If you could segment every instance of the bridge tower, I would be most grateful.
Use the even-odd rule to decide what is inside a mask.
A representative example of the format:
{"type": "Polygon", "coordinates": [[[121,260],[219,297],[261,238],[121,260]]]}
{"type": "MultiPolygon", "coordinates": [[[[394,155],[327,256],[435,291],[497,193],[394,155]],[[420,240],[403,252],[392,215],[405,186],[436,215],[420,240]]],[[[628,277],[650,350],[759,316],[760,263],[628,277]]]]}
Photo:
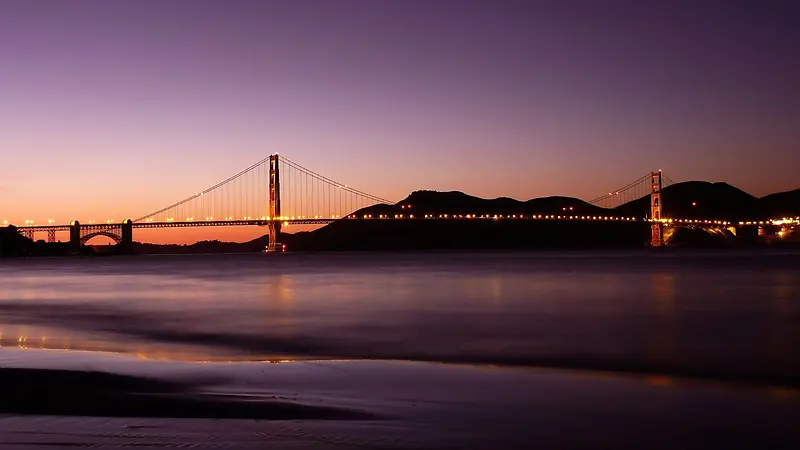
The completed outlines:
{"type": "Polygon", "coordinates": [[[662,209],[663,205],[661,200],[662,180],[661,171],[651,173],[651,220],[653,220],[651,227],[651,247],[659,247],[664,245],[662,216],[662,209]]]}
{"type": "Polygon", "coordinates": [[[267,250],[269,252],[282,251],[282,245],[280,242],[281,222],[279,218],[281,217],[280,186],[279,155],[275,154],[269,157],[270,170],[269,181],[269,232],[270,238],[267,250]]]}

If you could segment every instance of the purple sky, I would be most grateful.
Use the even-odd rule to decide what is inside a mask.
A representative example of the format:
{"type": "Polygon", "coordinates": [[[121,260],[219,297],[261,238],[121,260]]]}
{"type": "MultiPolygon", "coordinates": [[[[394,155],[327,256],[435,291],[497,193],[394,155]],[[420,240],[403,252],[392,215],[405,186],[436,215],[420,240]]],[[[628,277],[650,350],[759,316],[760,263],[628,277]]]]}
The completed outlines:
{"type": "Polygon", "coordinates": [[[800,187],[794,175],[800,165],[800,11],[798,2],[662,1],[343,0],[331,1],[20,1],[0,0],[0,220],[101,220],[140,216],[205,188],[275,151],[328,176],[384,198],[399,199],[415,189],[460,190],[483,197],[508,196],[523,199],[557,194],[591,198],[630,182],[650,170],[661,169],[675,181],[697,179],[728,182],[757,195],[800,187]]]}

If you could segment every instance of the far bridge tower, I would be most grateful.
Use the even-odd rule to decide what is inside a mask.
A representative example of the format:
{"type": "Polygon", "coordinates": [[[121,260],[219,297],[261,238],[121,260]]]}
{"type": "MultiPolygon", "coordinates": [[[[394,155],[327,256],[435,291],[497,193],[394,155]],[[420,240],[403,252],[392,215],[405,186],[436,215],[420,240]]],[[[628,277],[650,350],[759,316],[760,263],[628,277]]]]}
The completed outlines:
{"type": "Polygon", "coordinates": [[[659,247],[664,245],[662,215],[662,211],[663,205],[661,200],[662,180],[662,175],[660,170],[657,172],[651,172],[651,202],[651,220],[653,221],[651,225],[651,247],[659,247]]]}

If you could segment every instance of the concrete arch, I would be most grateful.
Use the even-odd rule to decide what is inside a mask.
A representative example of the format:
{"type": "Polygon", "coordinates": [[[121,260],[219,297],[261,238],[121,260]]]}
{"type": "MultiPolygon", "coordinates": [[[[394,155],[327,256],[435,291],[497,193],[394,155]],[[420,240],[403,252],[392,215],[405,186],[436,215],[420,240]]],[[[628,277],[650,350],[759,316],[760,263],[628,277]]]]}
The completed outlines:
{"type": "Polygon", "coordinates": [[[104,236],[109,238],[113,240],[118,244],[122,243],[122,237],[109,231],[99,231],[91,233],[81,237],[80,241],[81,245],[85,245],[88,241],[98,236],[104,236]]]}

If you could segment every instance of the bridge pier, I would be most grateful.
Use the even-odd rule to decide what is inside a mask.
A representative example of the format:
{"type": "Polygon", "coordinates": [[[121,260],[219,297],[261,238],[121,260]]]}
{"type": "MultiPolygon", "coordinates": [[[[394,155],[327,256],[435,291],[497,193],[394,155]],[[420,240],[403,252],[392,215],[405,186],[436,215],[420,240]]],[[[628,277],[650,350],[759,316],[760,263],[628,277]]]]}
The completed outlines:
{"type": "Polygon", "coordinates": [[[133,223],[131,219],[126,219],[128,220],[123,221],[121,229],[121,244],[129,246],[133,243],[133,223]]]}
{"type": "Polygon", "coordinates": [[[70,226],[70,252],[76,254],[80,252],[81,242],[81,224],[77,221],[73,221],[70,226]]]}
{"type": "Polygon", "coordinates": [[[120,241],[117,247],[117,254],[127,254],[133,252],[133,223],[131,219],[127,219],[122,222],[120,233],[120,241]]]}
{"type": "Polygon", "coordinates": [[[56,241],[56,231],[54,230],[48,230],[48,237],[47,242],[50,243],[55,243],[56,241]]]}
{"type": "Polygon", "coordinates": [[[269,242],[267,250],[269,252],[281,252],[283,249],[283,244],[281,244],[280,234],[281,234],[281,222],[270,222],[269,227],[269,242]]]}

